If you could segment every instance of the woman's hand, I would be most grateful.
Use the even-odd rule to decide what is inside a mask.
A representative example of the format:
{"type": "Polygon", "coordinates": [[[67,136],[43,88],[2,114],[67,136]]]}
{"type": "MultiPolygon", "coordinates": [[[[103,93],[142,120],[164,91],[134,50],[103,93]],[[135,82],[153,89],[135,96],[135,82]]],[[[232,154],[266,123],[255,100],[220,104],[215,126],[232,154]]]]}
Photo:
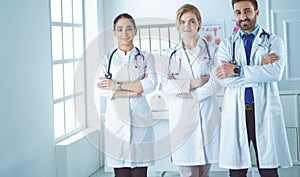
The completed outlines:
{"type": "Polygon", "coordinates": [[[190,83],[190,87],[191,91],[193,89],[195,89],[202,86],[208,82],[210,78],[210,77],[209,75],[206,75],[202,76],[193,80],[192,79],[190,83]]]}
{"type": "Polygon", "coordinates": [[[129,91],[128,91],[119,90],[115,92],[113,96],[113,98],[121,98],[136,97],[140,97],[141,95],[141,93],[140,93],[129,91]]]}
{"type": "Polygon", "coordinates": [[[99,78],[100,82],[97,83],[97,87],[101,89],[110,90],[117,90],[118,88],[117,82],[114,81],[110,79],[103,78],[99,78]]]}
{"type": "Polygon", "coordinates": [[[190,93],[180,93],[182,94],[178,94],[177,97],[180,98],[193,98],[192,94],[190,93]]]}

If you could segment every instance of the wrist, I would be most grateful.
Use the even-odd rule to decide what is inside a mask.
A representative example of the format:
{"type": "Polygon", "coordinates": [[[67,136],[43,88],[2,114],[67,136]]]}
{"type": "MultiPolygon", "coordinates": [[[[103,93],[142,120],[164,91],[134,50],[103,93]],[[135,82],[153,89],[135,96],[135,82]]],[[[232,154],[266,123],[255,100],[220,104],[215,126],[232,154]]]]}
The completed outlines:
{"type": "Polygon", "coordinates": [[[122,90],[122,83],[121,82],[117,82],[117,86],[116,90],[122,90]]]}
{"type": "Polygon", "coordinates": [[[196,84],[194,80],[191,80],[190,83],[190,90],[192,90],[196,88],[196,84]]]}

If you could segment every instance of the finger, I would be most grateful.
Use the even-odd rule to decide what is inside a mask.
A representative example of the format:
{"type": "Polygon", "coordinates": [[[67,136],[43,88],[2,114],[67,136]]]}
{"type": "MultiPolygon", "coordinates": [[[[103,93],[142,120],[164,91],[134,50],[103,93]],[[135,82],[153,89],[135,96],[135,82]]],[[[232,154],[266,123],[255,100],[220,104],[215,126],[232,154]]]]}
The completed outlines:
{"type": "Polygon", "coordinates": [[[222,61],[221,60],[222,64],[226,64],[228,62],[222,61]]]}
{"type": "Polygon", "coordinates": [[[272,53],[267,56],[269,57],[280,57],[274,53],[272,53]]]}

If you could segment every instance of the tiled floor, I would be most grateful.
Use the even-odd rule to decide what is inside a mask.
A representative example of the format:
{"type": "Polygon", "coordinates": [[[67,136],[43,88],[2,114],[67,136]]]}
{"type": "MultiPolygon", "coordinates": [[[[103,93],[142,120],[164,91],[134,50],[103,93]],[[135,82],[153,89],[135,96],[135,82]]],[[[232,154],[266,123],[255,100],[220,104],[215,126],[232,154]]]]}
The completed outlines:
{"type": "MultiPolygon", "coordinates": [[[[166,172],[168,173],[162,172],[148,172],[148,177],[179,177],[179,174],[176,172],[166,172]]],[[[91,176],[89,177],[114,177],[114,176],[112,172],[104,172],[104,169],[102,168],[100,169],[95,173],[91,176]]]]}
{"type": "MultiPolygon", "coordinates": [[[[295,167],[284,169],[280,169],[279,171],[280,177],[300,177],[300,166],[293,166],[295,167]]],[[[179,173],[177,172],[155,172],[151,171],[149,172],[148,173],[148,177],[179,177],[179,173]]],[[[92,175],[89,177],[114,177],[113,173],[111,172],[104,172],[104,168],[101,168],[92,175]]],[[[212,171],[210,175],[210,177],[228,177],[228,173],[225,171],[212,171]]],[[[254,169],[254,170],[248,172],[248,176],[246,177],[259,177],[259,176],[258,172],[254,169]]]]}

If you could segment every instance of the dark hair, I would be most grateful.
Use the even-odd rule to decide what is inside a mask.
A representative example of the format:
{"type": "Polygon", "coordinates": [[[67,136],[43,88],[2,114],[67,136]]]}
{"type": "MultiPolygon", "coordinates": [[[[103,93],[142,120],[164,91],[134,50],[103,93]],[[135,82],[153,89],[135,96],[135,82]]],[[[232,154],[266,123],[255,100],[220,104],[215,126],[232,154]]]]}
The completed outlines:
{"type": "Polygon", "coordinates": [[[234,8],[234,4],[238,2],[245,1],[251,2],[254,7],[254,10],[257,10],[258,8],[258,4],[256,0],[232,0],[232,8],[234,8]]]}
{"type": "Polygon", "coordinates": [[[134,27],[135,30],[136,28],[136,26],[135,21],[132,16],[126,13],[123,13],[119,15],[114,19],[113,24],[113,28],[115,31],[116,23],[122,18],[126,18],[130,20],[134,27]]]}

